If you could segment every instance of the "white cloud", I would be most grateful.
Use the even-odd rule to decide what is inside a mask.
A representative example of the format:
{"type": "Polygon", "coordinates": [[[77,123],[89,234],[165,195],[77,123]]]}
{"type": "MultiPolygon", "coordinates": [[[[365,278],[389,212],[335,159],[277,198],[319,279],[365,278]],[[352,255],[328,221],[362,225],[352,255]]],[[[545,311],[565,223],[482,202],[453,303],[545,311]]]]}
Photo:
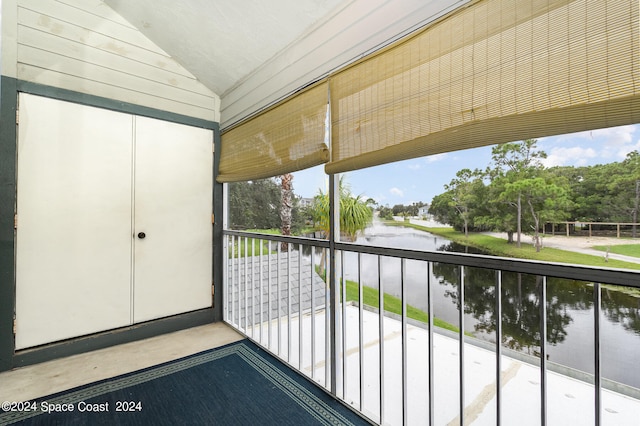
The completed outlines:
{"type": "Polygon", "coordinates": [[[606,144],[614,146],[628,144],[632,142],[632,139],[635,128],[635,126],[631,125],[622,126],[595,130],[591,132],[594,138],[601,138],[606,139],[606,144]]]}
{"type": "Polygon", "coordinates": [[[441,161],[445,159],[448,155],[448,153],[441,153],[443,154],[438,154],[425,157],[425,159],[427,163],[431,163],[441,161]]]}
{"type": "Polygon", "coordinates": [[[634,148],[632,144],[633,138],[634,126],[629,125],[613,128],[597,130],[593,131],[595,138],[602,139],[603,145],[601,152],[601,156],[604,158],[611,158],[616,161],[624,159],[627,153],[633,150],[634,148]]]}
{"type": "Polygon", "coordinates": [[[622,126],[575,133],[553,137],[541,138],[540,145],[550,156],[543,162],[545,166],[572,165],[579,166],[623,160],[629,152],[640,148],[640,141],[634,142],[634,134],[639,127],[632,125],[622,126]]]}
{"type": "Polygon", "coordinates": [[[554,137],[545,138],[541,138],[541,140],[546,140],[554,138],[559,142],[574,142],[578,139],[594,140],[599,139],[614,144],[628,143],[632,141],[632,136],[636,128],[634,125],[621,126],[601,129],[567,134],[554,137]]]}
{"type": "Polygon", "coordinates": [[[543,164],[547,167],[570,165],[583,166],[590,164],[589,160],[597,157],[598,153],[592,148],[571,147],[567,148],[561,147],[555,147],[557,148],[552,148],[548,154],[547,158],[542,160],[543,164]]]}
{"type": "Polygon", "coordinates": [[[404,192],[400,189],[396,187],[393,187],[389,189],[389,192],[393,195],[399,196],[402,197],[404,196],[404,192]]]}
{"type": "Polygon", "coordinates": [[[414,164],[410,164],[407,166],[409,170],[419,170],[421,167],[421,165],[417,163],[412,163],[414,164]]]}

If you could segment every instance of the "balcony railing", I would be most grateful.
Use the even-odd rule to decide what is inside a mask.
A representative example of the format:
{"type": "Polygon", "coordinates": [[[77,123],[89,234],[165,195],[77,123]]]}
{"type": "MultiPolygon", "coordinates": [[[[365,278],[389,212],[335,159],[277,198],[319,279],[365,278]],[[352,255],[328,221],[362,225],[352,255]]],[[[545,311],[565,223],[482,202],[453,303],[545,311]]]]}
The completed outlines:
{"type": "MultiPolygon", "coordinates": [[[[304,238],[224,231],[228,264],[224,274],[224,320],[373,421],[382,424],[502,424],[575,424],[626,424],[629,414],[635,423],[640,405],[640,392],[636,386],[603,377],[603,331],[602,292],[626,288],[640,288],[640,275],[636,272],[510,259],[460,253],[430,252],[369,246],[304,238]],[[582,334],[567,338],[566,325],[574,320],[566,315],[563,292],[572,292],[572,281],[588,281],[590,288],[578,303],[586,307],[580,319],[582,334]],[[550,359],[550,348],[562,340],[589,341],[588,350],[574,353],[578,366],[550,359]],[[447,309],[438,307],[444,298],[450,302],[447,309]]],[[[627,357],[639,359],[633,347],[627,357]]]]}

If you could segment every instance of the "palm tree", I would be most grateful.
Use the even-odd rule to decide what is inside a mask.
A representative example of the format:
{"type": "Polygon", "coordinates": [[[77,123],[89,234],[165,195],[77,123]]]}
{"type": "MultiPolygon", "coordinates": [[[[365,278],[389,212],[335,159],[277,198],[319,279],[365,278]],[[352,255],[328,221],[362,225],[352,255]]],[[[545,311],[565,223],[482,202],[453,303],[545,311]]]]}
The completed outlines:
{"type": "MultiPolygon", "coordinates": [[[[371,201],[363,199],[362,195],[354,196],[351,191],[343,176],[341,176],[338,185],[340,204],[340,232],[342,237],[347,240],[352,241],[356,239],[358,233],[362,231],[372,222],[373,212],[369,205],[371,201]]],[[[316,228],[322,232],[325,238],[328,237],[330,228],[329,219],[329,193],[324,193],[320,190],[318,195],[315,196],[311,209],[316,228]]]]}
{"type": "MultiPolygon", "coordinates": [[[[345,181],[341,175],[338,186],[340,203],[340,234],[345,240],[354,241],[357,237],[358,233],[363,231],[372,222],[373,216],[373,210],[369,205],[371,201],[365,199],[360,195],[354,196],[345,181]]],[[[317,230],[321,231],[325,239],[328,238],[330,232],[329,213],[330,206],[328,193],[324,193],[320,190],[318,195],[314,196],[314,201],[311,207],[312,214],[317,230]]],[[[321,274],[324,270],[324,252],[321,261],[321,274]]]]}
{"type": "MultiPolygon", "coordinates": [[[[280,208],[281,230],[281,234],[287,236],[291,236],[292,212],[292,200],[293,188],[292,183],[293,177],[292,173],[288,173],[280,176],[281,186],[281,204],[280,208]]],[[[288,251],[288,243],[282,241],[281,246],[281,251],[288,251]]]]}

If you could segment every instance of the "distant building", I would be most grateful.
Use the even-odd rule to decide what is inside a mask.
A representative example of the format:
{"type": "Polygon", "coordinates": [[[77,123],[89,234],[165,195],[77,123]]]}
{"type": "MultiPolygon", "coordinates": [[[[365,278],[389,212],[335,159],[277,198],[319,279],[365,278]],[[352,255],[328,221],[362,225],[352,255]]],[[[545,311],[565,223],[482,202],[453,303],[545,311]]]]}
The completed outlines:
{"type": "Polygon", "coordinates": [[[429,207],[427,204],[426,206],[420,207],[418,210],[418,217],[428,217],[429,215],[428,211],[429,207]]]}
{"type": "Polygon", "coordinates": [[[298,203],[300,208],[309,207],[313,204],[313,198],[301,198],[303,197],[299,198],[298,203]]]}

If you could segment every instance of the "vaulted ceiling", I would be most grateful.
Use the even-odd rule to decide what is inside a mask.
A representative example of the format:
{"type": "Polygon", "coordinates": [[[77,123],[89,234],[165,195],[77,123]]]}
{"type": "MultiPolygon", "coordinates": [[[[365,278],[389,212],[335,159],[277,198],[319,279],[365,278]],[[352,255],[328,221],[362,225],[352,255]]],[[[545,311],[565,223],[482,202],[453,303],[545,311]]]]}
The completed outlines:
{"type": "Polygon", "coordinates": [[[469,2],[468,0],[189,0],[103,0],[110,6],[187,69],[212,91],[222,97],[221,120],[223,128],[292,93],[304,86],[448,12],[469,2]]]}

